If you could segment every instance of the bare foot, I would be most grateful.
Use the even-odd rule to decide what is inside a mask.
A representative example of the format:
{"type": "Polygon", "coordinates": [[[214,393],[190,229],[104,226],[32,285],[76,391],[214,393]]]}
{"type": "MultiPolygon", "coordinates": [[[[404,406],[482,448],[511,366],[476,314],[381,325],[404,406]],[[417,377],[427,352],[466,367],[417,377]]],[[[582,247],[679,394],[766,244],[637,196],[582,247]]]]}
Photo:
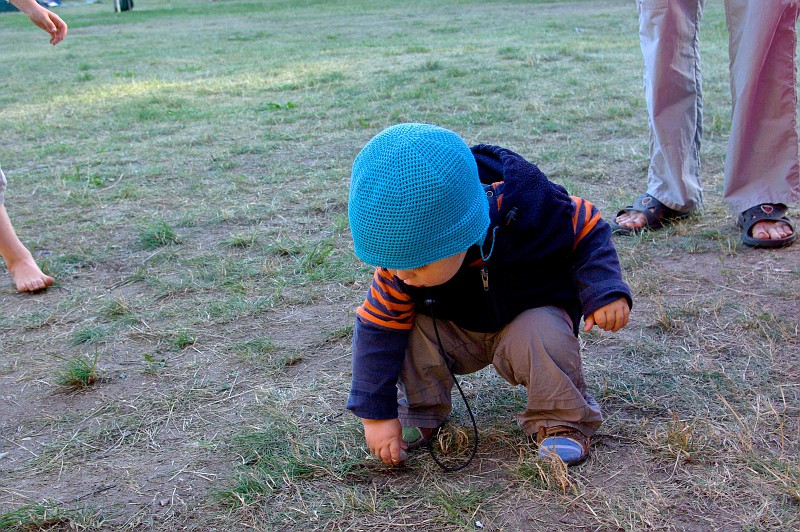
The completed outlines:
{"type": "Polygon", "coordinates": [[[15,282],[17,290],[21,292],[35,292],[44,289],[53,284],[54,278],[43,273],[33,258],[24,258],[11,265],[7,266],[15,282]]]}
{"type": "Polygon", "coordinates": [[[629,210],[631,211],[625,211],[616,218],[615,221],[620,226],[632,229],[638,229],[643,228],[646,224],[646,219],[644,214],[639,211],[629,210]]]}
{"type": "Polygon", "coordinates": [[[691,213],[678,211],[668,207],[653,196],[647,193],[643,193],[637,197],[633,204],[624,208],[616,217],[611,226],[616,234],[634,234],[641,230],[657,230],[673,222],[687,217],[691,213]]]}
{"type": "Polygon", "coordinates": [[[760,240],[781,239],[791,236],[793,232],[790,226],[784,222],[776,220],[765,220],[757,223],[752,227],[751,234],[752,237],[760,240]]]}

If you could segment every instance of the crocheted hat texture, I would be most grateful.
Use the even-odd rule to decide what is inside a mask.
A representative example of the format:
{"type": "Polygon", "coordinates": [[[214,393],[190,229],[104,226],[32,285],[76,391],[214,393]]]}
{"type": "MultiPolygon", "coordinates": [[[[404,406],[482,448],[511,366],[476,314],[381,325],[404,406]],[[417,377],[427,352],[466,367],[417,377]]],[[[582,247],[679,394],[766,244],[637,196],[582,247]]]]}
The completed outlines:
{"type": "Polygon", "coordinates": [[[479,179],[476,162],[469,148],[459,136],[451,131],[434,125],[407,123],[389,127],[374,137],[357,156],[353,165],[349,196],[348,213],[356,256],[368,264],[394,269],[412,269],[432,263],[464,251],[474,244],[482,244],[489,226],[488,201],[479,179]]]}

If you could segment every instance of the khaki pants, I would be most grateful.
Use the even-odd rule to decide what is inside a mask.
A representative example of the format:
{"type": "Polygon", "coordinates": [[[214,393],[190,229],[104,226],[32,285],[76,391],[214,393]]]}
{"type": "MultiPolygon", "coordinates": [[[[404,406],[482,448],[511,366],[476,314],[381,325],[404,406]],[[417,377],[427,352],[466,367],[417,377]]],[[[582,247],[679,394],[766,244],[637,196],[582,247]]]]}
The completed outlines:
{"type": "MultiPolygon", "coordinates": [[[[472,373],[492,364],[499,375],[511,384],[526,386],[528,398],[525,410],[518,415],[518,422],[526,434],[533,435],[541,428],[556,425],[572,427],[590,437],[601,424],[602,418],[599,405],[587,391],[584,380],[578,340],[574,335],[571,319],[564,310],[554,307],[542,307],[525,311],[497,333],[476,333],[459,328],[449,321],[437,320],[437,325],[444,349],[450,358],[454,373],[460,374],[472,373]]],[[[453,379],[439,353],[432,318],[418,314],[410,338],[398,386],[399,419],[404,426],[435,428],[442,424],[450,414],[453,379]]]]}
{"type": "MultiPolygon", "coordinates": [[[[732,103],[732,120],[724,171],[724,196],[731,214],[737,214],[760,203],[789,203],[800,198],[800,166],[798,162],[798,137],[796,127],[796,75],[795,54],[799,0],[725,0],[726,21],[729,32],[729,62],[732,103]]],[[[644,86],[650,126],[650,163],[647,192],[672,209],[685,212],[698,209],[704,203],[700,175],[700,143],[702,135],[703,98],[700,64],[699,27],[705,0],[638,0],[641,46],[644,62],[644,86]]]]}

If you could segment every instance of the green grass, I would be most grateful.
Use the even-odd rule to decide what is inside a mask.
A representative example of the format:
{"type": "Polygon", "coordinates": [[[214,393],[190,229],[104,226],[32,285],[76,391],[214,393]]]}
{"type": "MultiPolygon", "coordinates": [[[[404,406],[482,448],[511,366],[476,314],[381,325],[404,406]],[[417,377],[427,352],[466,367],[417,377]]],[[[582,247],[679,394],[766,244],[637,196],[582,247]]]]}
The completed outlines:
{"type": "MultiPolygon", "coordinates": [[[[19,235],[57,284],[38,296],[17,295],[3,271],[0,291],[0,527],[68,529],[476,530],[591,529],[796,530],[800,471],[797,302],[800,298],[800,247],[762,253],[744,248],[720,196],[730,110],[726,29],[721,2],[708,2],[702,28],[705,125],[703,171],[706,210],[663,231],[614,240],[635,299],[631,325],[615,335],[596,331],[581,335],[587,384],[607,417],[592,443],[592,459],[568,472],[541,460],[514,420],[526,396],[487,369],[460,379],[478,420],[481,444],[474,462],[459,474],[445,474],[423,452],[413,454],[406,467],[388,469],[369,458],[359,422],[346,409],[355,308],[362,302],[373,271],[353,254],[346,207],[351,163],[364,144],[383,128],[401,121],[432,122],[455,130],[469,143],[501,144],[532,160],[553,180],[596,204],[607,218],[642,191],[649,158],[636,9],[631,1],[354,0],[139,1],[133,11],[115,15],[108,4],[73,3],[57,11],[71,25],[69,37],[55,48],[23,15],[0,14],[0,162],[9,181],[5,204],[19,235]]],[[[464,407],[456,397],[448,445],[457,458],[468,448],[456,435],[472,433],[464,407]]]]}
{"type": "Polygon", "coordinates": [[[96,352],[92,358],[87,355],[80,355],[63,361],[62,369],[58,372],[56,382],[60,385],[68,388],[79,389],[86,389],[97,381],[99,377],[97,369],[97,364],[100,354],[96,352]]]}
{"type": "Polygon", "coordinates": [[[45,501],[44,503],[21,507],[9,512],[0,513],[0,529],[5,530],[19,532],[42,530],[81,529],[86,530],[96,529],[102,526],[104,521],[98,513],[90,511],[84,508],[66,509],[56,504],[45,501]]]}
{"type": "Polygon", "coordinates": [[[140,242],[143,249],[150,250],[166,245],[179,243],[180,241],[172,227],[164,221],[155,221],[147,224],[140,230],[140,242]]]}
{"type": "Polygon", "coordinates": [[[106,328],[102,326],[90,326],[74,331],[71,335],[71,344],[74,345],[89,343],[101,343],[108,333],[106,328]]]}

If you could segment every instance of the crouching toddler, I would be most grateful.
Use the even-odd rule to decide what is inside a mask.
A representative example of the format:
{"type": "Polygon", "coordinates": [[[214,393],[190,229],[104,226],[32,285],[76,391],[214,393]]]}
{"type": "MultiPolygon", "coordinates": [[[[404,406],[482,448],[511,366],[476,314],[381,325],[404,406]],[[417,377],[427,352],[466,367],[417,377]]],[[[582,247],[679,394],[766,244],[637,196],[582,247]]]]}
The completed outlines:
{"type": "Polygon", "coordinates": [[[596,326],[614,332],[628,324],[631,295],[621,273],[609,226],[590,202],[571,195],[550,180],[534,165],[512,151],[496,146],[480,145],[469,148],[457,134],[437,126],[411,123],[392,126],[374,137],[356,157],[352,170],[348,211],[356,256],[376,268],[365,302],[357,310],[353,344],[353,377],[347,408],[362,420],[369,450],[387,465],[399,464],[408,450],[427,442],[450,415],[453,380],[448,364],[455,374],[473,373],[491,364],[508,383],[527,387],[527,404],[517,419],[523,431],[538,442],[540,456],[556,455],[568,464],[576,464],[588,457],[590,439],[602,422],[600,407],[586,389],[577,337],[582,316],[585,332],[596,326]],[[439,339],[448,361],[440,354],[439,339]]]}

